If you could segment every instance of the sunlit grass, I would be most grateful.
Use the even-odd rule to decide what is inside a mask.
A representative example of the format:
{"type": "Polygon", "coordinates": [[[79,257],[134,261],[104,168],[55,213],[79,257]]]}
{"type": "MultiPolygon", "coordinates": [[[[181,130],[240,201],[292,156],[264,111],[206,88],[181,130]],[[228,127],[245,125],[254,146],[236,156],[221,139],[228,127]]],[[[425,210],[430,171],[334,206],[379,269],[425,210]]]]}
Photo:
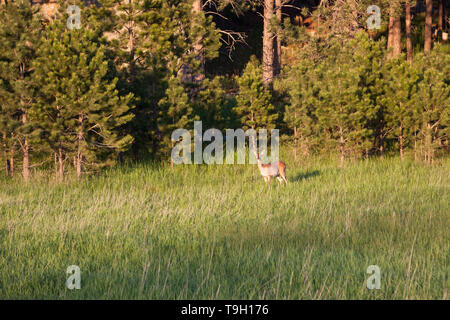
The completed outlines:
{"type": "Polygon", "coordinates": [[[61,185],[41,176],[26,186],[18,179],[0,181],[0,298],[61,299],[178,299],[448,299],[450,247],[450,198],[449,159],[431,167],[396,159],[370,160],[348,163],[344,169],[339,169],[336,162],[311,159],[295,166],[287,160],[289,185],[280,187],[275,180],[267,187],[255,166],[246,165],[200,166],[178,166],[172,172],[168,166],[148,164],[118,168],[80,182],[69,180],[61,185]],[[69,290],[65,287],[66,267],[77,264],[82,270],[81,290],[69,290]],[[369,276],[365,271],[370,264],[381,267],[381,290],[367,290],[365,281],[369,276]]]}

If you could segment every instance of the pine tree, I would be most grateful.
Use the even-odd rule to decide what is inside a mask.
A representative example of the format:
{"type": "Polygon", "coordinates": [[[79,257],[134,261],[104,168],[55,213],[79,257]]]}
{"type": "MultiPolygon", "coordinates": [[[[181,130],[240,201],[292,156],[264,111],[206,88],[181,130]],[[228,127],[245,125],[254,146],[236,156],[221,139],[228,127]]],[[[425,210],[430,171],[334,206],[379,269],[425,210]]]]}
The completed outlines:
{"type": "Polygon", "coordinates": [[[338,146],[341,166],[343,166],[345,158],[350,155],[359,156],[367,153],[372,144],[371,140],[373,132],[370,124],[376,116],[378,108],[371,97],[370,85],[374,80],[370,78],[370,72],[379,67],[379,54],[377,59],[367,54],[372,50],[373,43],[366,34],[360,33],[354,40],[346,42],[344,46],[337,44],[331,48],[328,59],[321,63],[318,68],[320,85],[319,98],[317,102],[316,116],[319,124],[328,140],[334,145],[338,146]]]}
{"type": "MultiPolygon", "coordinates": [[[[170,155],[170,149],[173,148],[174,144],[171,140],[171,135],[174,130],[179,129],[184,129],[188,130],[193,127],[194,120],[199,120],[198,116],[195,116],[193,106],[189,101],[189,97],[185,87],[178,77],[172,76],[169,80],[168,87],[166,91],[166,96],[159,101],[158,130],[161,136],[160,151],[163,155],[170,155]]],[[[173,168],[173,163],[171,158],[171,164],[173,168]]]]}
{"type": "Polygon", "coordinates": [[[160,147],[165,150],[170,144],[170,132],[166,130],[172,124],[178,122],[160,123],[168,119],[160,114],[166,113],[170,103],[174,103],[174,91],[186,92],[189,104],[197,103],[193,100],[199,87],[203,87],[204,72],[203,68],[206,61],[217,56],[219,45],[219,36],[211,17],[206,17],[203,11],[192,11],[193,2],[176,0],[162,1],[125,0],[117,1],[118,5],[113,12],[113,18],[115,22],[114,32],[110,42],[115,56],[115,64],[120,76],[119,86],[122,92],[132,92],[136,98],[135,118],[128,126],[128,131],[136,137],[136,143],[132,149],[135,156],[141,151],[148,152],[154,152],[160,147]]]}
{"type": "Polygon", "coordinates": [[[417,92],[413,99],[415,107],[414,110],[415,114],[416,124],[421,142],[421,147],[423,159],[426,163],[431,164],[435,157],[437,151],[448,149],[448,138],[450,134],[450,85],[448,76],[450,73],[450,53],[449,49],[442,45],[436,45],[435,49],[429,54],[422,54],[418,55],[415,67],[420,77],[417,92]]]}
{"type": "Polygon", "coordinates": [[[269,130],[274,128],[275,122],[278,116],[275,112],[275,109],[271,102],[271,93],[264,85],[261,73],[260,64],[256,57],[252,55],[241,77],[236,78],[239,86],[239,93],[236,98],[237,100],[237,106],[234,110],[240,119],[243,129],[253,128],[254,129],[264,128],[269,130]]]}
{"type": "Polygon", "coordinates": [[[218,76],[212,79],[205,78],[192,98],[194,105],[195,112],[202,121],[204,127],[210,128],[225,129],[226,125],[225,115],[223,114],[226,101],[224,91],[222,88],[221,77],[218,76]]]}
{"type": "Polygon", "coordinates": [[[403,61],[404,57],[400,56],[399,59],[392,60],[386,70],[385,79],[386,77],[385,87],[383,96],[379,98],[380,103],[384,106],[387,129],[390,132],[390,136],[395,138],[398,142],[398,149],[402,160],[404,157],[404,150],[412,139],[413,117],[413,106],[415,94],[417,87],[418,77],[414,69],[410,68],[410,64],[403,61]]]}
{"type": "Polygon", "coordinates": [[[30,153],[31,149],[30,142],[34,134],[29,113],[35,96],[31,86],[30,77],[33,71],[31,65],[36,56],[36,50],[39,45],[39,36],[41,28],[36,11],[31,5],[29,0],[17,2],[10,2],[0,7],[0,95],[1,105],[0,126],[1,146],[7,175],[14,173],[14,161],[18,148],[21,152],[23,160],[23,178],[28,181],[30,174],[30,153]]]}
{"type": "Polygon", "coordinates": [[[315,114],[316,99],[319,88],[316,86],[315,71],[315,66],[308,61],[302,59],[291,71],[287,79],[288,85],[288,93],[290,98],[290,102],[286,107],[284,120],[293,134],[292,138],[293,146],[294,160],[297,161],[297,149],[300,142],[300,147],[304,156],[308,156],[312,147],[317,139],[316,138],[319,134],[317,126],[317,120],[315,114]]]}
{"type": "Polygon", "coordinates": [[[109,65],[106,56],[106,49],[101,43],[100,37],[102,33],[95,29],[93,24],[84,28],[68,30],[65,23],[68,16],[64,16],[50,24],[46,31],[44,40],[39,51],[39,58],[36,64],[36,76],[34,80],[36,84],[40,84],[40,98],[35,107],[36,115],[40,117],[40,128],[46,141],[55,154],[59,166],[58,175],[62,180],[64,173],[64,161],[72,158],[78,177],[87,169],[94,169],[114,163],[116,153],[127,149],[132,142],[132,136],[123,133],[123,126],[132,119],[131,108],[132,95],[120,96],[117,89],[117,78],[111,80],[108,75],[109,65]]]}

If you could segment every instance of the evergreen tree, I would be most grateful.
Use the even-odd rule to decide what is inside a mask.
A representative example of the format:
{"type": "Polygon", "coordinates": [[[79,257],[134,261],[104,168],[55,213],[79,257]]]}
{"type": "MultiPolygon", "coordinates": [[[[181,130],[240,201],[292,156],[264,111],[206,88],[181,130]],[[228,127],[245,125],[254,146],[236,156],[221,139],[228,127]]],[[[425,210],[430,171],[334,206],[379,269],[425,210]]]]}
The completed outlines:
{"type": "Polygon", "coordinates": [[[316,141],[320,133],[317,128],[316,107],[316,99],[319,89],[316,85],[315,72],[315,66],[308,61],[301,59],[290,72],[286,82],[288,82],[288,91],[290,103],[286,107],[284,119],[293,136],[291,136],[293,144],[294,160],[297,161],[297,149],[299,145],[304,156],[308,156],[312,147],[316,141]]]}
{"type": "Polygon", "coordinates": [[[435,157],[437,151],[448,149],[448,142],[450,131],[450,82],[449,78],[450,70],[450,50],[444,46],[436,45],[434,50],[428,54],[422,54],[418,55],[417,60],[414,64],[420,77],[417,92],[413,99],[415,107],[414,109],[416,122],[421,143],[422,158],[426,163],[431,164],[435,157]]]}
{"type": "Polygon", "coordinates": [[[212,79],[205,78],[200,85],[192,98],[196,115],[202,120],[204,127],[222,129],[226,128],[226,124],[225,105],[226,101],[224,95],[224,91],[222,88],[221,77],[218,76],[212,79]]]}
{"type": "MultiPolygon", "coordinates": [[[[155,152],[158,147],[163,154],[171,144],[170,139],[170,132],[166,129],[179,121],[164,116],[172,108],[176,108],[174,92],[185,92],[189,104],[199,103],[194,100],[199,86],[205,87],[197,77],[204,74],[203,68],[205,59],[216,58],[219,46],[219,36],[211,17],[206,18],[204,12],[193,12],[192,7],[192,2],[176,0],[164,1],[126,0],[128,1],[115,1],[117,5],[113,11],[113,18],[116,22],[110,42],[115,54],[115,64],[120,76],[119,86],[122,92],[132,92],[136,98],[135,119],[128,124],[128,129],[136,138],[136,144],[133,149],[136,157],[139,151],[155,152]],[[167,119],[170,123],[161,123],[167,119]],[[194,49],[200,48],[201,53],[194,49]]],[[[179,99],[184,99],[184,95],[179,99]]]]}
{"type": "Polygon", "coordinates": [[[6,170],[7,175],[14,173],[14,161],[17,151],[22,152],[23,166],[23,178],[28,181],[30,174],[30,162],[31,140],[35,136],[29,113],[35,97],[31,84],[30,77],[33,71],[31,65],[36,56],[36,51],[40,40],[39,36],[41,28],[35,8],[31,7],[30,1],[26,0],[18,2],[10,2],[0,7],[0,108],[1,112],[0,119],[0,136],[6,170]]]}
{"type": "MultiPolygon", "coordinates": [[[[193,127],[194,120],[199,120],[198,116],[195,116],[193,106],[189,101],[189,97],[185,87],[178,77],[172,76],[169,80],[169,84],[166,92],[166,96],[159,101],[159,106],[160,110],[158,116],[158,131],[161,135],[160,140],[161,140],[160,151],[163,155],[170,155],[170,149],[175,145],[171,140],[171,135],[174,130],[179,129],[184,129],[188,130],[193,127]]],[[[172,158],[171,163],[173,167],[172,158]]]]}
{"type": "Polygon", "coordinates": [[[401,157],[403,160],[405,150],[412,138],[413,118],[413,106],[415,94],[417,87],[418,78],[414,69],[410,68],[409,63],[405,62],[403,55],[389,63],[385,77],[386,79],[384,93],[379,100],[384,107],[387,130],[390,132],[390,136],[394,137],[398,142],[398,149],[401,157]]]}
{"type": "Polygon", "coordinates": [[[262,77],[260,64],[256,57],[252,56],[243,73],[244,74],[236,79],[239,87],[239,93],[236,98],[237,102],[236,113],[240,119],[242,127],[246,129],[250,128],[255,129],[264,128],[269,130],[274,128],[274,125],[278,115],[274,113],[275,109],[271,102],[271,94],[269,90],[265,88],[262,77]]]}
{"type": "MultiPolygon", "coordinates": [[[[373,131],[369,124],[376,116],[378,107],[371,98],[371,93],[367,86],[371,69],[365,67],[364,62],[367,58],[366,54],[370,51],[370,41],[365,34],[360,33],[358,37],[341,45],[337,43],[332,47],[328,58],[318,66],[320,86],[317,104],[316,115],[319,124],[324,132],[326,139],[333,145],[338,146],[341,166],[343,166],[345,158],[350,155],[359,156],[365,152],[366,156],[372,144],[371,140],[373,131]],[[359,44],[367,41],[367,46],[359,44]]],[[[375,68],[380,67],[369,60],[368,65],[375,68]]]]}
{"type": "Polygon", "coordinates": [[[112,80],[108,76],[109,65],[105,55],[106,49],[100,42],[101,33],[97,32],[93,25],[78,29],[68,30],[65,23],[68,16],[64,16],[50,24],[46,31],[44,39],[39,51],[39,58],[35,66],[36,72],[35,83],[40,85],[40,98],[35,107],[36,113],[40,120],[40,128],[46,141],[54,153],[59,164],[58,175],[62,179],[64,172],[64,161],[72,158],[78,177],[88,168],[96,168],[113,163],[117,153],[127,149],[133,140],[130,135],[123,133],[122,127],[132,119],[131,104],[132,95],[120,96],[117,90],[117,78],[112,80]]]}

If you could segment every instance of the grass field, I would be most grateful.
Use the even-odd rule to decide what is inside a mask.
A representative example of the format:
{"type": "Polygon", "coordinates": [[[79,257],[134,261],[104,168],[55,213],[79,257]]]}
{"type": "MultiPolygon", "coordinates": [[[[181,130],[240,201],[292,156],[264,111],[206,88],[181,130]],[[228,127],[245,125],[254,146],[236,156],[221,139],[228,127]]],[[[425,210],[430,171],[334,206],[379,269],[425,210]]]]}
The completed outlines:
{"type": "Polygon", "coordinates": [[[7,299],[336,299],[448,299],[450,248],[450,159],[431,167],[394,159],[370,160],[348,163],[344,169],[338,169],[337,162],[310,160],[294,168],[291,162],[287,161],[289,185],[280,187],[276,181],[266,186],[256,166],[178,166],[173,172],[166,166],[147,164],[118,168],[79,182],[69,180],[61,185],[40,177],[25,187],[19,180],[0,180],[0,299],[7,299]],[[66,267],[77,264],[81,269],[81,290],[68,290],[65,285],[66,267]],[[381,270],[381,290],[366,289],[367,270],[368,265],[378,265],[381,270]]]}

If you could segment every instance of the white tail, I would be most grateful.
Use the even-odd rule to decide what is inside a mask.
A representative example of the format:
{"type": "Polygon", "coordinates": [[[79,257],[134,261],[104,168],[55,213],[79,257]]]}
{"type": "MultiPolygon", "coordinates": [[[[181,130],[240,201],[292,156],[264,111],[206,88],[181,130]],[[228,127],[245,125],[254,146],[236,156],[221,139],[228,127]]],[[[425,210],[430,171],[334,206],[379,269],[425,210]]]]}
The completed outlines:
{"type": "MultiPolygon", "coordinates": [[[[254,151],[254,153],[256,157],[259,170],[264,179],[266,183],[270,183],[272,177],[276,177],[281,184],[284,181],[287,185],[288,181],[286,177],[286,165],[285,163],[281,161],[277,161],[272,163],[266,164],[262,164],[261,159],[260,161],[260,154],[256,153],[256,151],[254,151]]],[[[261,155],[264,154],[264,150],[263,152],[262,150],[261,155]]]]}

